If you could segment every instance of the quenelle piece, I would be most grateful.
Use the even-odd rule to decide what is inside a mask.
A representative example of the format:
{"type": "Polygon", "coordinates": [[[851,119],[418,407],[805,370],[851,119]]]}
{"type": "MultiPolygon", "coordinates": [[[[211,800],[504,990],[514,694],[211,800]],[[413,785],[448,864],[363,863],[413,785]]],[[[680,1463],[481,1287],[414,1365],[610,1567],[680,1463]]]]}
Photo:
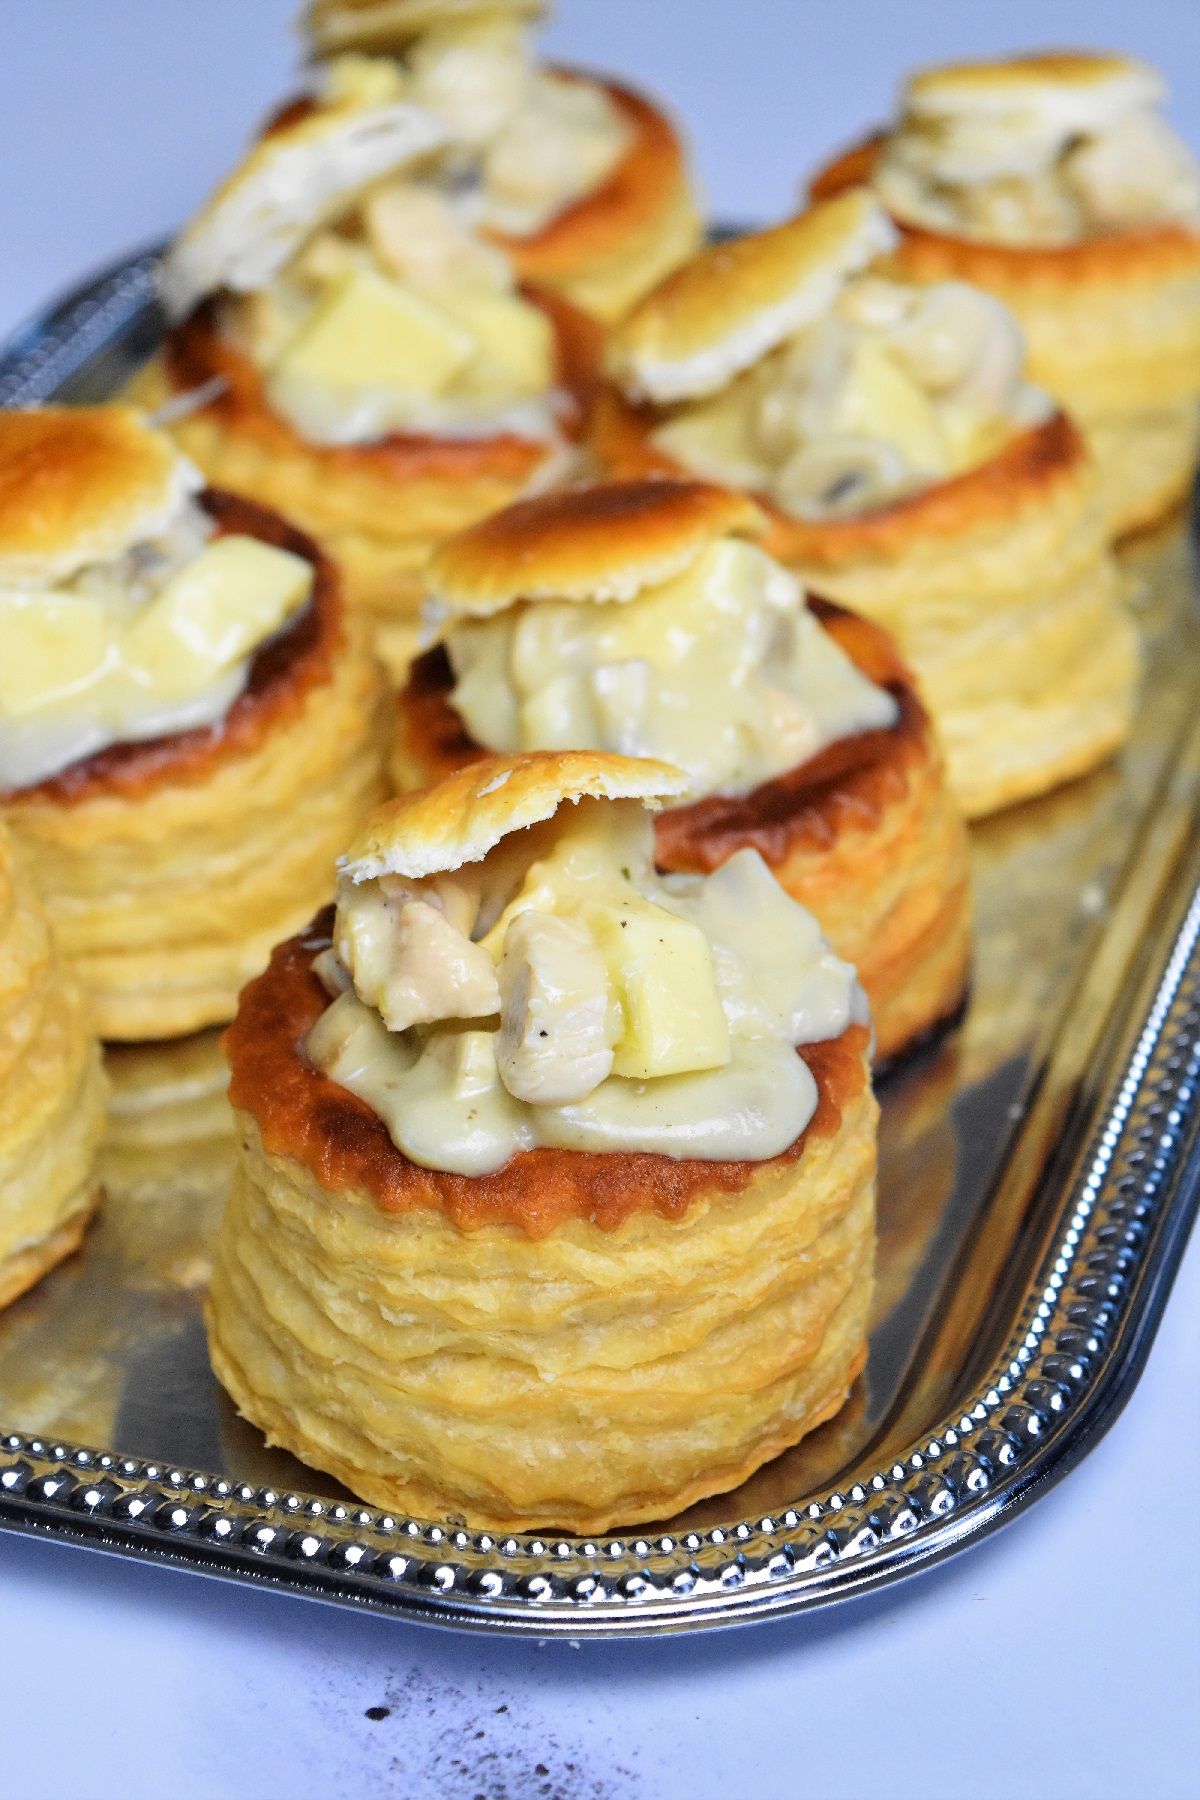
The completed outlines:
{"type": "Polygon", "coordinates": [[[869,179],[898,227],[897,265],[906,279],[924,284],[963,279],[998,296],[1020,321],[1028,343],[1030,376],[1057,397],[1085,431],[1101,470],[1103,511],[1115,533],[1151,523],[1185,496],[1193,478],[1200,439],[1200,162],[1160,115],[1166,88],[1158,71],[1134,57],[1059,51],[920,70],[905,83],[897,121],[827,167],[811,186],[817,200],[869,179]]]}
{"type": "Polygon", "coordinates": [[[867,1007],[856,977],[750,848],[709,876],[658,874],[649,811],[682,794],[687,777],[664,764],[587,751],[489,759],[378,810],[343,859],[336,909],[276,951],[268,972],[247,989],[226,1040],[242,1148],[217,1251],[207,1317],[213,1367],[243,1413],[276,1441],[377,1505],[481,1526],[597,1529],[668,1515],[703,1495],[725,1490],[839,1409],[863,1360],[873,1264],[876,1107],[869,1087],[867,1007]]]}
{"type": "Polygon", "coordinates": [[[696,248],[702,225],[678,134],[658,107],[622,83],[540,63],[530,41],[530,27],[544,11],[538,0],[315,0],[306,15],[310,51],[347,83],[401,79],[404,92],[441,119],[449,133],[460,202],[522,278],[543,284],[606,323],[615,319],[696,248]]]}
{"type": "Polygon", "coordinates": [[[1139,663],[1136,634],[1122,604],[1093,462],[1076,426],[1025,376],[1022,334],[1011,313],[993,296],[958,280],[920,285],[894,261],[897,231],[869,190],[857,187],[779,226],[702,252],[645,299],[613,334],[608,354],[613,385],[596,412],[593,441],[600,463],[615,476],[694,473],[752,492],[772,522],[764,545],[822,594],[869,616],[894,634],[941,735],[952,788],[968,818],[1038,793],[1103,761],[1127,736],[1139,663]]]}
{"type": "Polygon", "coordinates": [[[411,653],[428,554],[446,534],[571,468],[595,380],[600,328],[560,296],[519,286],[507,257],[481,237],[461,200],[448,129],[440,116],[411,99],[399,72],[384,60],[366,80],[333,64],[314,98],[283,113],[177,238],[162,265],[161,292],[174,323],[159,354],[130,390],[140,403],[159,408],[181,446],[212,483],[274,507],[314,537],[341,566],[348,602],[365,610],[383,660],[401,671],[411,653]]]}
{"type": "Polygon", "coordinates": [[[0,1306],[7,1306],[79,1246],[100,1197],[94,1158],[105,1124],[106,1082],[84,995],[59,958],[29,872],[0,821],[0,1306]]]}
{"type": "Polygon", "coordinates": [[[101,1036],[118,1040],[177,1036],[232,1016],[239,987],[264,965],[272,943],[296,928],[330,892],[330,858],[383,791],[383,683],[355,628],[344,620],[336,575],[309,540],[260,507],[211,490],[170,440],[126,407],[0,412],[0,812],[38,881],[60,947],[89,996],[101,1036]]]}
{"type": "Polygon", "coordinates": [[[856,966],[871,1002],[880,1055],[890,1058],[959,1007],[969,962],[969,909],[964,831],[945,783],[937,744],[908,672],[884,631],[834,606],[807,600],[800,582],[753,541],[768,525],[762,510],[746,496],[710,484],[661,480],[596,485],[520,503],[447,542],[430,568],[440,643],[416,663],[400,702],[392,775],[399,788],[420,787],[488,752],[588,749],[659,758],[685,769],[688,785],[656,818],[656,858],[662,870],[708,873],[750,847],[760,852],[785,890],[814,913],[839,954],[856,966]]]}

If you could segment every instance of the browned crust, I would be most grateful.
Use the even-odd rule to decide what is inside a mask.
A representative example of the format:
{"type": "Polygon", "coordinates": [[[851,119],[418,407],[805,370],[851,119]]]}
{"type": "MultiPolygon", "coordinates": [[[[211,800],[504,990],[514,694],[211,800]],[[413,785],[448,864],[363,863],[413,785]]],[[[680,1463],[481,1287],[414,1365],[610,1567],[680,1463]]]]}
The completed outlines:
{"type": "MultiPolygon", "coordinates": [[[[770,866],[779,866],[797,849],[827,850],[844,831],[874,829],[887,806],[904,797],[911,767],[936,761],[930,722],[893,640],[881,627],[830,602],[813,597],[809,606],[862,672],[894,695],[901,709],[897,725],[840,739],[801,765],[739,797],[712,796],[659,814],[655,820],[656,861],[670,871],[711,873],[740,848],[757,848],[770,866]]],[[[444,648],[437,647],[416,660],[398,702],[397,752],[415,785],[428,785],[490,754],[471,739],[449,700],[454,681],[444,648]]]]}
{"type": "MultiPolygon", "coordinates": [[[[432,479],[465,484],[488,477],[522,486],[550,454],[548,447],[508,432],[477,440],[395,433],[371,444],[339,446],[313,444],[299,434],[269,406],[261,375],[246,355],[220,336],[216,326],[217,300],[209,299],[165,337],[162,363],[170,386],[176,392],[192,391],[215,377],[223,377],[227,388],[195,416],[209,418],[230,436],[253,440],[269,453],[282,457],[303,457],[334,487],[348,477],[373,477],[386,491],[411,480],[432,479]]],[[[602,328],[561,296],[528,285],[522,291],[551,321],[557,346],[555,382],[575,399],[575,418],[563,424],[570,435],[582,434],[600,385],[602,328]]]]}
{"type": "MultiPolygon", "coordinates": [[[[1181,225],[1148,226],[1137,230],[1108,233],[1063,246],[1014,246],[989,244],[958,238],[894,219],[902,237],[894,257],[902,273],[923,283],[958,278],[987,289],[1012,290],[1029,287],[1074,288],[1090,284],[1107,285],[1136,284],[1200,270],[1200,234],[1181,225]]],[[[844,153],[820,171],[809,187],[812,201],[824,200],[869,181],[888,134],[880,131],[844,153]]]]}
{"type": "Polygon", "coordinates": [[[40,1241],[22,1248],[0,1261],[0,1308],[6,1307],[30,1289],[53,1268],[70,1256],[78,1249],[99,1205],[100,1193],[97,1188],[88,1197],[82,1207],[40,1241]]]}
{"type": "Polygon", "coordinates": [[[553,217],[540,231],[526,238],[491,232],[486,234],[508,257],[524,280],[555,282],[574,275],[580,267],[617,250],[625,241],[647,232],[670,209],[687,178],[682,147],[668,119],[645,98],[621,84],[600,80],[584,71],[556,67],[553,72],[568,80],[591,81],[606,93],[632,135],[626,151],[604,182],[553,217]]]}
{"type": "Polygon", "coordinates": [[[207,489],[200,500],[217,522],[217,535],[245,534],[300,556],[314,565],[312,601],[288,630],[259,649],[252,660],[246,688],[219,723],[143,742],[115,744],[74,764],[42,783],[0,795],[7,804],[41,800],[70,806],[110,795],[133,800],[163,786],[206,782],[221,763],[253,753],[270,733],[299,714],[310,691],[330,680],[334,661],[345,640],[342,603],[337,573],[312,540],[265,507],[215,489],[207,489]]]}
{"type": "MultiPolygon", "coordinates": [[[[762,546],[782,561],[811,568],[834,568],[863,559],[892,560],[902,555],[916,542],[957,537],[978,527],[1012,519],[1029,504],[1044,502],[1049,492],[1063,482],[1075,479],[1089,459],[1085,441],[1072,421],[1060,411],[1040,425],[1017,433],[998,453],[970,470],[878,509],[845,519],[807,522],[789,517],[766,494],[753,494],[771,522],[762,546]]],[[[606,389],[593,414],[591,450],[608,475],[619,478],[688,475],[687,469],[652,443],[649,435],[665,414],[650,406],[634,407],[612,388],[606,389]]]]}
{"type": "Polygon", "coordinates": [[[468,610],[493,606],[520,597],[602,591],[608,581],[637,578],[645,570],[651,579],[660,578],[663,563],[692,553],[725,535],[762,533],[764,521],[758,506],[740,492],[695,479],[673,481],[649,480],[599,483],[552,492],[514,503],[456,534],[436,551],[429,569],[429,589],[440,598],[468,610]]]}
{"type": "Polygon", "coordinates": [[[679,1219],[697,1196],[743,1192],[761,1173],[798,1160],[809,1137],[833,1136],[841,1125],[842,1107],[864,1087],[867,1028],[853,1025],[831,1042],[802,1046],[800,1053],[818,1081],[818,1107],[809,1125],[785,1153],[768,1161],[705,1161],[638,1152],[593,1153],[546,1149],[518,1153],[496,1174],[472,1177],[426,1169],[409,1161],[392,1142],[384,1122],[367,1103],[310,1067],[299,1047],[329,999],[310,967],[317,952],[328,944],[333,910],[327,907],[306,932],[277,947],[266,972],[243,990],[236,1018],[221,1041],[231,1068],[230,1103],[256,1120],[266,1151],[299,1161],[326,1189],[366,1191],[386,1213],[440,1210],[463,1232],[485,1225],[511,1224],[537,1239],[573,1217],[613,1230],[635,1212],[651,1211],[666,1219],[679,1219]]]}

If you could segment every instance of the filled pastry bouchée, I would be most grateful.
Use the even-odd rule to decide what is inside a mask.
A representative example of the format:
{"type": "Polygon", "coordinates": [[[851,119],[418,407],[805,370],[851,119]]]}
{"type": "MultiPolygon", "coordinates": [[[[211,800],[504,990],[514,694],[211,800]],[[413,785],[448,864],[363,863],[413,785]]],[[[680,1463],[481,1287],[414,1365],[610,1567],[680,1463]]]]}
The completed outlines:
{"type": "Polygon", "coordinates": [[[831,164],[812,185],[814,199],[869,179],[899,227],[897,262],[907,279],[929,283],[961,278],[998,295],[1019,319],[1028,341],[1031,376],[1059,399],[1086,432],[1101,469],[1104,510],[1118,533],[1150,523],[1185,495],[1193,478],[1200,435],[1200,163],[1160,116],[1165,86],[1157,71],[1135,58],[1049,51],[996,62],[953,65],[919,71],[905,85],[898,122],[831,164]]]}
{"type": "Polygon", "coordinates": [[[610,474],[627,476],[693,473],[753,492],[772,520],[766,546],[819,592],[879,622],[894,635],[940,733],[952,787],[968,818],[1039,793],[1105,759],[1127,737],[1138,665],[1137,635],[1122,606],[1091,458],[1075,425],[1024,376],[1021,331],[1000,301],[961,281],[913,284],[894,265],[895,229],[869,191],[859,187],[782,225],[702,252],[648,296],[613,334],[609,354],[614,386],[596,411],[595,452],[610,474]]]}
{"type": "Polygon", "coordinates": [[[342,862],[337,907],[275,952],[268,972],[247,988],[225,1040],[242,1143],[215,1259],[207,1317],[212,1366],[244,1415],[285,1448],[388,1509],[488,1526],[595,1530],[669,1515],[702,1496],[727,1490],[839,1409],[864,1361],[873,1264],[876,1105],[870,1089],[866,1003],[854,975],[750,848],[707,877],[657,875],[650,809],[681,794],[687,778],[661,763],[570,752],[489,760],[378,810],[342,862]]]}
{"type": "Polygon", "coordinates": [[[341,568],[348,603],[366,608],[384,661],[401,670],[412,651],[427,556],[442,537],[570,468],[594,383],[600,328],[559,296],[517,287],[506,257],[479,237],[460,203],[455,170],[439,158],[449,139],[441,119],[407,99],[393,65],[381,62],[372,81],[341,82],[335,65],[320,96],[273,126],[176,240],[162,265],[161,292],[174,321],[160,354],[131,390],[143,405],[161,406],[179,443],[213,484],[268,504],[314,536],[341,568]]]}
{"type": "Polygon", "coordinates": [[[345,83],[380,79],[381,58],[399,75],[404,93],[442,119],[452,141],[446,155],[456,171],[461,204],[491,242],[501,248],[520,276],[554,289],[605,323],[617,317],[697,248],[703,232],[681,142],[662,110],[621,82],[540,63],[529,40],[532,25],[545,10],[538,0],[315,0],[306,15],[311,50],[345,83]]]}
{"type": "Polygon", "coordinates": [[[100,1198],[94,1160],[105,1122],[105,1079],[85,997],[60,960],[29,872],[0,821],[0,1306],[8,1305],[77,1248],[100,1198]]]}
{"type": "Polygon", "coordinates": [[[0,813],[33,869],[62,950],[89,995],[101,1036],[129,1040],[181,1035],[232,1016],[240,986],[265,965],[269,950],[329,896],[331,857],[382,794],[387,719],[382,680],[355,627],[344,620],[336,576],[308,539],[259,506],[210,490],[166,435],[149,428],[131,408],[109,407],[0,413],[0,813]]]}
{"type": "Polygon", "coordinates": [[[835,606],[807,600],[798,579],[751,541],[768,522],[748,497],[705,483],[656,480],[605,484],[517,504],[447,543],[431,566],[434,605],[442,613],[441,643],[417,662],[400,700],[393,777],[399,788],[421,787],[487,752],[590,749],[661,758],[685,770],[688,785],[656,819],[656,860],[662,870],[709,873],[740,852],[756,848],[786,891],[814,913],[839,955],[855,965],[870,1000],[880,1056],[891,1057],[959,1008],[970,962],[965,832],[946,786],[934,734],[895,646],[880,628],[835,606]]]}

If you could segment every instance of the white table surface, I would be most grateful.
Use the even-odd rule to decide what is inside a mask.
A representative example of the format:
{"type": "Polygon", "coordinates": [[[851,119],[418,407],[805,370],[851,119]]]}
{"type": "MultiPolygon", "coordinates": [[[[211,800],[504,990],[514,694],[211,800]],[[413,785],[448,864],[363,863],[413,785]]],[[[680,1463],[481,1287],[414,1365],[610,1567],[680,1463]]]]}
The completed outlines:
{"type": "MultiPolygon", "coordinates": [[[[645,1645],[537,1646],[442,1633],[52,1544],[0,1535],[0,1759],[5,1791],[197,1800],[355,1800],[394,1795],[406,1800],[626,1800],[815,1800],[850,1793],[908,1798],[962,1792],[977,1800],[1195,1800],[1200,1793],[1200,1429],[1200,1244],[1192,1245],[1145,1376],[1113,1432],[1066,1482],[990,1543],[918,1580],[808,1619],[645,1645]]],[[[0,4],[5,77],[0,114],[0,332],[89,268],[169,230],[234,156],[249,127],[286,88],[293,62],[288,0],[47,0],[23,8],[0,4]]],[[[712,207],[727,216],[782,215],[805,168],[881,114],[906,62],[1039,43],[1121,44],[1159,61],[1177,89],[1172,117],[1200,143],[1200,7],[1195,0],[1003,0],[838,1],[702,0],[565,0],[548,38],[557,55],[627,72],[668,97],[689,123],[712,207]]]]}

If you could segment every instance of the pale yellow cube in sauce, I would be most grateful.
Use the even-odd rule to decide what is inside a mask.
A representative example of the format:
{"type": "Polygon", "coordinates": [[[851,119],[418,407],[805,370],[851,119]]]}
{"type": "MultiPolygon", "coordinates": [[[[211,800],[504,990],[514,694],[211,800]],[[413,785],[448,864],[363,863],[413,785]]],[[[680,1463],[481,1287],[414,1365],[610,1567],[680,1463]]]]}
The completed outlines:
{"type": "Polygon", "coordinates": [[[473,333],[443,310],[406,287],[367,270],[356,270],[318,309],[285,350],[275,366],[278,377],[343,390],[382,387],[429,399],[442,393],[477,352],[473,333]]]}
{"type": "Polygon", "coordinates": [[[947,450],[934,405],[921,387],[902,369],[886,347],[867,337],[856,342],[849,377],[834,409],[831,428],[839,434],[881,440],[895,444],[914,468],[933,474],[942,474],[948,466],[947,450]]]}
{"type": "Polygon", "coordinates": [[[0,593],[0,712],[14,718],[70,701],[72,695],[94,683],[103,673],[113,639],[112,613],[99,601],[78,595],[0,593]]]}
{"type": "Polygon", "coordinates": [[[732,1058],[728,1027],[716,986],[708,941],[697,927],[645,902],[629,904],[590,903],[580,912],[597,942],[621,1008],[624,1030],[614,1049],[613,1073],[639,1080],[725,1066],[732,1058]]]}

